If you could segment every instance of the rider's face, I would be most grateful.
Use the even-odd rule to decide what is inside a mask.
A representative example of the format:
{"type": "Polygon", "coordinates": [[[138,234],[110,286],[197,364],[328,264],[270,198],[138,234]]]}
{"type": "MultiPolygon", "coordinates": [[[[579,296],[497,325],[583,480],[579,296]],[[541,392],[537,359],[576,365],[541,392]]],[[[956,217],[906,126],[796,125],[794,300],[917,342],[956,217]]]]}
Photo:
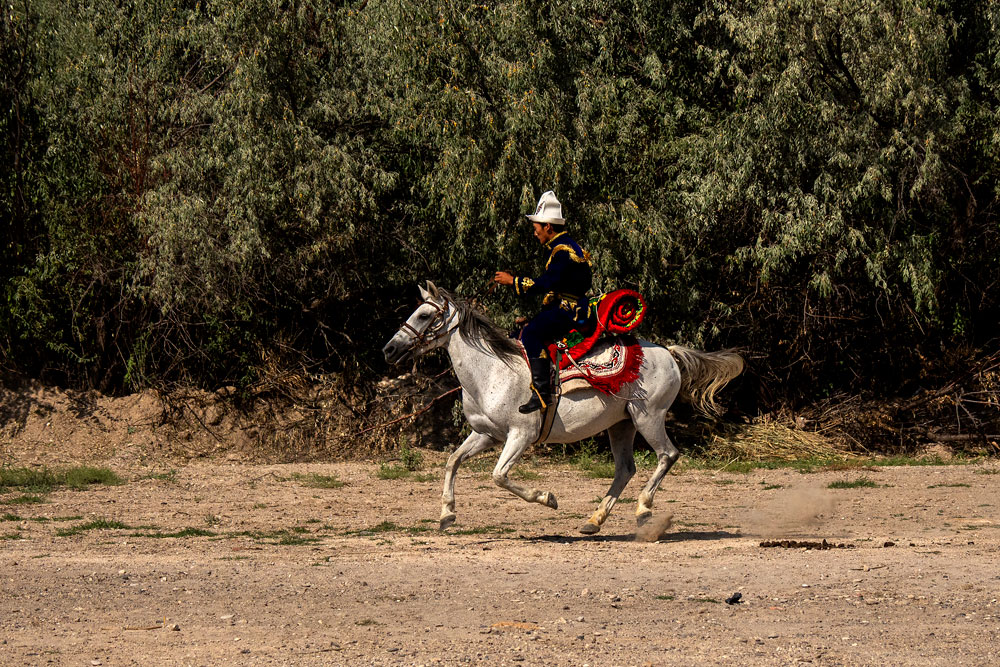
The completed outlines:
{"type": "Polygon", "coordinates": [[[533,222],[533,233],[540,243],[545,244],[554,237],[555,233],[551,224],[546,223],[544,224],[536,222],[533,222]]]}

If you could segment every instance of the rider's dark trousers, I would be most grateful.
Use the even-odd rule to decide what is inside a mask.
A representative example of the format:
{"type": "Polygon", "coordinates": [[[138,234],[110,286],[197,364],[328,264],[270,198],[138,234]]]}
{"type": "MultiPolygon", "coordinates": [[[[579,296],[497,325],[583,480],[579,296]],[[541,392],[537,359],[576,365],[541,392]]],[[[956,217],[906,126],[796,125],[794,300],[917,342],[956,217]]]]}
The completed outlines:
{"type": "Polygon", "coordinates": [[[548,357],[546,349],[548,344],[561,339],[571,330],[576,327],[577,323],[569,312],[557,308],[545,308],[536,315],[523,327],[519,336],[528,358],[548,357]]]}

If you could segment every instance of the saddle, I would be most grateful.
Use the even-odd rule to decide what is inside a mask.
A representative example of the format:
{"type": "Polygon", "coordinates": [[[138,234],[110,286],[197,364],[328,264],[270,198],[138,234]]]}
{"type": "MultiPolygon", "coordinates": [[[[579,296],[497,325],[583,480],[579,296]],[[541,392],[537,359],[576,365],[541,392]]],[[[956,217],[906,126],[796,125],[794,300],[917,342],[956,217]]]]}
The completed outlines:
{"type": "Polygon", "coordinates": [[[641,345],[635,337],[628,335],[621,335],[610,338],[604,338],[597,341],[587,354],[576,360],[568,359],[568,366],[561,368],[559,372],[559,382],[561,393],[565,394],[579,389],[594,388],[608,395],[617,394],[623,386],[638,379],[640,368],[644,358],[641,345]]]}
{"type": "Polygon", "coordinates": [[[571,331],[561,340],[548,347],[550,359],[559,359],[559,377],[563,393],[583,388],[593,387],[607,394],[617,393],[623,385],[637,380],[643,359],[642,349],[637,339],[630,334],[643,320],[646,308],[644,298],[634,290],[620,289],[590,299],[590,317],[585,325],[571,331]]]}

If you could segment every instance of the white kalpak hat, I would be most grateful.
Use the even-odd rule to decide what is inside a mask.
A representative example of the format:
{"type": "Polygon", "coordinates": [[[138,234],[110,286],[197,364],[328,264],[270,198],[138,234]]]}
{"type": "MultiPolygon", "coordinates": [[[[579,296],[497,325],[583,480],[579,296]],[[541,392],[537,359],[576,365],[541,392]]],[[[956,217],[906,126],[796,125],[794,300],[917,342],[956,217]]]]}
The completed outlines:
{"type": "Polygon", "coordinates": [[[534,213],[526,216],[530,221],[543,224],[548,223],[555,225],[562,225],[566,223],[562,215],[561,205],[553,191],[547,191],[541,195],[534,213]]]}

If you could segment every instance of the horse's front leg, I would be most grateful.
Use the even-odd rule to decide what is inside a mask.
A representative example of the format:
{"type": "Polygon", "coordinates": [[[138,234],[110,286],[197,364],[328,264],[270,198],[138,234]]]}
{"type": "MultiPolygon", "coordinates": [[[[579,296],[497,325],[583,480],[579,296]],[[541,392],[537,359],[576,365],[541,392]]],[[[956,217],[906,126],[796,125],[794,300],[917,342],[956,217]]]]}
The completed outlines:
{"type": "Polygon", "coordinates": [[[461,463],[472,456],[499,444],[497,440],[485,434],[473,432],[450,456],[445,466],[444,484],[442,498],[443,503],[440,521],[440,529],[444,530],[454,523],[456,519],[455,508],[455,498],[454,489],[456,472],[461,463]]]}
{"type": "Polygon", "coordinates": [[[606,496],[601,501],[597,509],[589,519],[580,527],[580,532],[587,534],[597,534],[605,522],[623,490],[636,472],[633,449],[636,429],[631,420],[625,420],[607,429],[615,463],[615,469],[614,478],[606,496]]]}
{"type": "Polygon", "coordinates": [[[543,492],[533,488],[525,488],[513,483],[508,477],[509,472],[517,462],[533,438],[525,433],[515,431],[510,433],[493,472],[493,479],[496,484],[529,502],[536,502],[555,509],[559,508],[555,495],[548,491],[543,492]]]}

